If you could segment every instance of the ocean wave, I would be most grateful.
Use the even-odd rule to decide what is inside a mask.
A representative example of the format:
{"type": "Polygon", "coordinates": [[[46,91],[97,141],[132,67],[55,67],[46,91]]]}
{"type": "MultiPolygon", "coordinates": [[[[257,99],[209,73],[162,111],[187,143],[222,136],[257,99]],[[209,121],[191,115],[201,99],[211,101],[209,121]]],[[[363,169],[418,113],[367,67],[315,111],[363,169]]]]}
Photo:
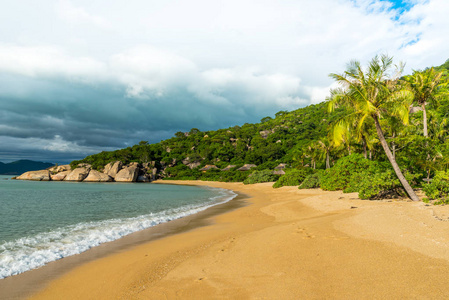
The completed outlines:
{"type": "Polygon", "coordinates": [[[235,193],[229,190],[213,188],[218,192],[217,196],[212,197],[205,203],[198,205],[187,205],[176,208],[169,209],[158,213],[152,213],[136,217],[123,219],[113,219],[96,222],[81,223],[60,228],[52,231],[18,239],[0,244],[0,279],[25,272],[26,271],[40,267],[50,262],[69,256],[81,253],[91,248],[106,242],[113,241],[132,233],[163,223],[197,213],[215,205],[224,203],[236,197],[235,193]]]}

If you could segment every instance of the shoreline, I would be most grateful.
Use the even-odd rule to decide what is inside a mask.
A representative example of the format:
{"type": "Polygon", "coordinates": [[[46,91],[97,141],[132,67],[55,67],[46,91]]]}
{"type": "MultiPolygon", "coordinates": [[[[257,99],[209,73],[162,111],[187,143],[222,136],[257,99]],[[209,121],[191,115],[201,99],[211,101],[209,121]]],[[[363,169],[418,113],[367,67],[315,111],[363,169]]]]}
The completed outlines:
{"type": "MultiPolygon", "coordinates": [[[[40,291],[50,282],[59,278],[79,266],[113,254],[122,252],[142,244],[173,235],[192,230],[198,227],[207,226],[212,222],[211,218],[215,216],[247,205],[247,195],[232,191],[237,195],[233,198],[225,202],[214,205],[194,214],[190,215],[153,226],[130,234],[113,241],[107,242],[91,248],[79,254],[68,256],[58,260],[50,262],[43,266],[15,275],[0,279],[0,299],[24,299],[40,291]]],[[[163,182],[155,182],[155,184],[172,184],[163,182]]],[[[190,186],[196,186],[191,183],[190,186]]]]}
{"type": "Polygon", "coordinates": [[[258,298],[277,299],[330,299],[386,299],[401,298],[446,299],[449,294],[449,288],[443,279],[449,274],[449,223],[440,220],[449,220],[449,209],[445,207],[433,207],[425,204],[402,201],[370,201],[357,199],[356,194],[347,194],[317,190],[299,190],[295,187],[271,188],[272,183],[249,185],[230,183],[191,181],[180,181],[169,184],[204,185],[229,189],[250,196],[244,201],[252,204],[211,217],[205,226],[138,245],[80,265],[58,278],[49,282],[47,287],[33,295],[30,299],[190,299],[219,298],[246,299],[258,298]]]}

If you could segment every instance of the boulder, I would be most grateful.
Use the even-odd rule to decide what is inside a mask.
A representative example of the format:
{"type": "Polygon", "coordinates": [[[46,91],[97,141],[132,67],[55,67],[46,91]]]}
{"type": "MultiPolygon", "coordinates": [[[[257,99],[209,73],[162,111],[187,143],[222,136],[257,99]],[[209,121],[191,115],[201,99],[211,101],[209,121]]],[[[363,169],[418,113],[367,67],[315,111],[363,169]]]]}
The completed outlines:
{"type": "Polygon", "coordinates": [[[51,175],[51,180],[54,181],[60,181],[64,180],[67,175],[72,171],[68,170],[67,171],[63,171],[53,175],[51,175]]]}
{"type": "Polygon", "coordinates": [[[115,181],[120,182],[135,182],[137,178],[139,171],[139,169],[135,166],[131,166],[129,167],[125,167],[119,171],[115,177],[115,181]]]}
{"type": "Polygon", "coordinates": [[[106,165],[105,168],[104,173],[108,175],[113,178],[115,178],[117,174],[123,167],[123,163],[120,161],[115,161],[113,164],[112,162],[106,165]]]}
{"type": "Polygon", "coordinates": [[[24,180],[43,181],[47,181],[51,180],[50,173],[50,171],[48,170],[40,170],[38,171],[32,171],[26,172],[16,178],[16,179],[20,180],[24,180]]]}
{"type": "Polygon", "coordinates": [[[88,175],[90,170],[86,168],[82,167],[81,168],[77,168],[70,172],[64,179],[64,181],[83,181],[88,175]]]}
{"type": "Polygon", "coordinates": [[[71,171],[71,169],[70,165],[58,165],[60,166],[56,166],[49,168],[50,172],[54,173],[58,173],[66,171],[71,171]]]}
{"type": "Polygon", "coordinates": [[[95,170],[91,170],[88,175],[83,181],[86,182],[108,182],[112,181],[112,178],[108,175],[95,170]]]}

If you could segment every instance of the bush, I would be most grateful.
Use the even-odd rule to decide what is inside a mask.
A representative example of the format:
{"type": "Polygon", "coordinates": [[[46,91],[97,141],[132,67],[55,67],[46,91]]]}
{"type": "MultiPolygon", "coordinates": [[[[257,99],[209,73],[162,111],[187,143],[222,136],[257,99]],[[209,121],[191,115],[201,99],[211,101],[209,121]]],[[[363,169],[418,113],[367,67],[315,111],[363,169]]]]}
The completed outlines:
{"type": "Polygon", "coordinates": [[[442,199],[435,204],[445,204],[448,202],[449,190],[449,173],[444,171],[437,171],[430,184],[423,184],[423,190],[428,198],[432,200],[437,199],[442,199]]]}
{"type": "Polygon", "coordinates": [[[360,154],[354,154],[347,156],[340,159],[337,162],[331,169],[326,170],[322,177],[321,176],[320,185],[323,190],[327,190],[331,191],[338,190],[343,190],[347,188],[351,178],[353,174],[360,173],[369,170],[373,172],[377,172],[373,170],[380,168],[376,162],[364,158],[364,156],[360,154]]]}
{"type": "Polygon", "coordinates": [[[316,173],[309,175],[306,177],[298,188],[301,189],[306,189],[319,188],[320,186],[320,182],[321,178],[324,173],[324,171],[322,170],[318,170],[316,173]]]}
{"type": "Polygon", "coordinates": [[[394,172],[389,170],[389,171],[378,173],[372,173],[366,172],[362,174],[359,178],[360,182],[358,185],[359,198],[364,199],[375,199],[394,198],[398,196],[404,196],[406,195],[399,180],[394,172]]]}
{"type": "Polygon", "coordinates": [[[296,186],[301,184],[308,175],[312,172],[310,168],[303,168],[301,169],[292,169],[286,170],[286,174],[281,176],[278,180],[274,183],[273,188],[278,188],[284,186],[296,186]]]}
{"type": "Polygon", "coordinates": [[[270,182],[275,181],[280,177],[277,175],[273,174],[273,172],[269,170],[263,170],[261,171],[255,171],[250,175],[248,177],[243,183],[246,184],[252,184],[266,182],[270,182]]]}

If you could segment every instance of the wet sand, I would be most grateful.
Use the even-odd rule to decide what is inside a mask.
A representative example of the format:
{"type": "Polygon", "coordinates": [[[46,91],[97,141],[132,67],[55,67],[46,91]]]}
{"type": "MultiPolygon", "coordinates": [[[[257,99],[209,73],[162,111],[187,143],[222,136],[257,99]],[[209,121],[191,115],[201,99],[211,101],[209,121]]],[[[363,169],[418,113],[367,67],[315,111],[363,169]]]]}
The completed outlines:
{"type": "Polygon", "coordinates": [[[230,189],[250,196],[246,201],[251,204],[226,213],[207,217],[201,227],[197,227],[148,242],[125,247],[126,249],[81,264],[51,282],[42,290],[33,295],[32,299],[296,299],[447,299],[449,295],[449,286],[446,281],[449,271],[449,210],[444,207],[435,207],[424,204],[401,201],[363,201],[356,198],[356,194],[344,194],[340,192],[324,192],[320,190],[299,190],[295,187],[271,188],[271,184],[244,185],[239,183],[193,182],[189,181],[177,183],[205,185],[230,189]]]}

